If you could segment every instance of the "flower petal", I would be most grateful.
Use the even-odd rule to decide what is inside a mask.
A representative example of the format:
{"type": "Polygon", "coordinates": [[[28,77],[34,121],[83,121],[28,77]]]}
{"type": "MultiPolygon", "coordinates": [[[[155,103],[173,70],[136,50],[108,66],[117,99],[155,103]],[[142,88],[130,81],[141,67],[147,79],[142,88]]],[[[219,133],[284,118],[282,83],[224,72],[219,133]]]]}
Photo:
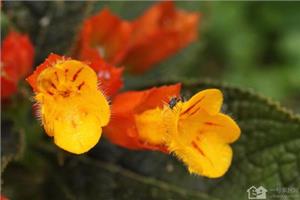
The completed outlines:
{"type": "Polygon", "coordinates": [[[202,130],[204,132],[214,132],[218,134],[226,143],[231,143],[235,141],[239,138],[241,131],[239,127],[233,119],[227,115],[220,113],[218,114],[213,116],[207,117],[205,121],[204,122],[204,126],[202,130]]]}
{"type": "Polygon", "coordinates": [[[5,79],[6,78],[1,77],[0,81],[1,83],[1,99],[5,99],[9,97],[15,93],[17,92],[17,83],[13,81],[5,79]]]}
{"type": "Polygon", "coordinates": [[[158,107],[162,108],[164,104],[168,102],[169,101],[171,97],[178,97],[181,88],[181,84],[178,84],[180,83],[168,86],[154,87],[150,89],[141,91],[132,91],[126,92],[116,95],[113,101],[112,105],[113,113],[121,113],[128,112],[139,113],[144,111],[148,109],[152,109],[158,107]]]}
{"type": "Polygon", "coordinates": [[[18,81],[28,74],[32,69],[33,60],[34,56],[34,49],[32,44],[30,41],[28,36],[12,31],[3,39],[1,46],[1,99],[7,99],[12,95],[17,92],[18,81]]]}
{"type": "Polygon", "coordinates": [[[91,62],[90,66],[96,71],[98,78],[101,90],[103,91],[105,95],[109,97],[113,97],[119,90],[119,89],[123,87],[123,82],[122,77],[124,69],[125,68],[120,67],[118,68],[106,63],[106,62],[99,60],[91,60],[91,62]]]}
{"type": "Polygon", "coordinates": [[[220,111],[223,100],[223,96],[221,91],[217,89],[208,89],[199,92],[186,102],[183,103],[182,109],[180,115],[181,115],[181,119],[189,117],[193,115],[196,115],[198,111],[199,112],[204,111],[211,115],[217,114],[220,111]]]}
{"type": "Polygon", "coordinates": [[[158,3],[146,11],[145,14],[133,22],[133,29],[131,41],[127,54],[121,63],[135,73],[142,73],[150,68],[155,64],[175,53],[197,38],[197,29],[199,18],[199,14],[186,12],[180,10],[176,10],[173,2],[168,1],[166,2],[158,3]]]}
{"type": "Polygon", "coordinates": [[[227,115],[220,113],[219,113],[215,115],[210,115],[205,112],[202,111],[190,117],[182,119],[180,119],[179,124],[180,127],[184,128],[189,127],[188,129],[190,133],[209,132],[214,132],[218,134],[224,141],[226,143],[231,143],[235,141],[239,138],[241,130],[237,124],[232,118],[227,115]]]}
{"type": "Polygon", "coordinates": [[[184,162],[187,166],[190,172],[200,175],[205,176],[212,178],[216,178],[222,176],[228,169],[231,163],[232,157],[232,152],[231,148],[228,144],[224,143],[222,139],[220,139],[219,135],[215,133],[211,132],[207,132],[207,133],[200,135],[193,140],[189,143],[182,143],[173,141],[170,145],[170,151],[175,153],[176,156],[184,162]]]}
{"type": "Polygon", "coordinates": [[[126,45],[128,42],[131,31],[131,25],[126,21],[124,21],[119,18],[111,13],[109,9],[104,9],[97,14],[89,18],[85,21],[81,32],[76,54],[81,59],[85,59],[86,51],[90,51],[90,53],[94,54],[98,54],[102,58],[111,63],[114,63],[118,60],[122,58],[126,51],[126,45]]]}
{"type": "Polygon", "coordinates": [[[1,48],[1,61],[5,67],[13,68],[14,69],[16,74],[16,78],[18,79],[22,78],[28,74],[32,69],[34,54],[34,49],[32,44],[28,36],[12,31],[5,37],[2,43],[1,48]]]}
{"type": "MultiPolygon", "coordinates": [[[[67,106],[67,104],[64,104],[64,112],[61,112],[60,115],[56,115],[57,119],[51,119],[53,128],[54,138],[55,143],[60,147],[65,150],[76,154],[80,154],[88,151],[97,144],[100,138],[102,131],[101,124],[101,120],[97,116],[90,113],[90,108],[82,106],[82,104],[79,108],[75,107],[80,105],[73,105],[67,106]]],[[[74,104],[74,102],[70,100],[69,104],[74,104]]],[[[85,99],[81,99],[81,101],[86,101],[85,99]]]]}

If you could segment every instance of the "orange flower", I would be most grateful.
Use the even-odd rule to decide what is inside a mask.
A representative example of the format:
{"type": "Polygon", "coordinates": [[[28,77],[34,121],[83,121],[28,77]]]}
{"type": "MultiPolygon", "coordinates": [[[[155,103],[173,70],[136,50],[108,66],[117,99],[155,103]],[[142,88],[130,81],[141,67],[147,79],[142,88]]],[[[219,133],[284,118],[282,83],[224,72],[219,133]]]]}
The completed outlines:
{"type": "Polygon", "coordinates": [[[134,72],[139,73],[146,71],[153,65],[175,53],[197,38],[197,33],[199,18],[199,13],[191,13],[180,10],[176,10],[173,2],[167,1],[155,5],[145,12],[145,14],[133,22],[133,30],[130,46],[126,56],[121,63],[134,72]]]}
{"type": "MultiPolygon", "coordinates": [[[[180,84],[175,84],[177,85],[165,86],[142,91],[134,91],[126,92],[116,95],[112,103],[112,117],[110,122],[108,126],[104,128],[104,134],[109,138],[111,142],[124,147],[131,149],[144,149],[159,150],[165,152],[167,151],[166,146],[159,142],[154,140],[151,142],[143,140],[143,135],[140,135],[138,130],[141,126],[136,122],[137,116],[150,109],[162,108],[166,102],[168,102],[171,97],[177,97],[179,94],[181,86],[180,84]]],[[[156,124],[159,126],[159,123],[156,124]]]]}
{"type": "Polygon", "coordinates": [[[75,54],[77,58],[82,59],[99,57],[114,65],[119,65],[124,66],[133,72],[138,73],[144,72],[150,68],[155,64],[175,53],[197,38],[197,32],[199,17],[199,13],[190,13],[175,9],[173,2],[163,2],[153,6],[141,17],[131,22],[123,20],[111,14],[109,10],[105,9],[98,14],[89,18],[84,22],[82,30],[80,34],[75,54]]]}
{"type": "Polygon", "coordinates": [[[231,163],[232,157],[232,150],[229,144],[237,140],[240,135],[240,129],[234,120],[228,116],[220,112],[223,98],[220,90],[216,89],[208,89],[199,92],[186,102],[182,102],[178,95],[180,89],[180,85],[169,86],[169,87],[157,88],[143,92],[128,92],[117,96],[112,106],[113,116],[111,121],[104,131],[108,137],[113,143],[132,149],[145,149],[160,150],[167,153],[172,153],[185,163],[191,173],[214,178],[222,176],[228,169],[231,163]],[[169,101],[169,105],[162,103],[169,101]],[[176,98],[170,99],[172,96],[176,98]]]}
{"type": "Polygon", "coordinates": [[[80,154],[88,151],[97,144],[101,136],[103,126],[107,125],[110,118],[110,109],[107,101],[101,90],[98,89],[98,77],[94,70],[85,63],[56,55],[52,53],[47,60],[37,68],[37,69],[27,80],[33,88],[35,92],[35,99],[39,106],[39,112],[42,123],[46,132],[50,137],[54,137],[54,141],[56,145],[65,150],[76,154],[80,154]]]}
{"type": "Polygon", "coordinates": [[[31,71],[33,62],[34,53],[34,49],[27,35],[23,35],[19,33],[15,32],[10,32],[6,37],[3,42],[1,46],[1,98],[6,98],[14,94],[17,90],[17,85],[19,80],[27,75],[31,71]]]}

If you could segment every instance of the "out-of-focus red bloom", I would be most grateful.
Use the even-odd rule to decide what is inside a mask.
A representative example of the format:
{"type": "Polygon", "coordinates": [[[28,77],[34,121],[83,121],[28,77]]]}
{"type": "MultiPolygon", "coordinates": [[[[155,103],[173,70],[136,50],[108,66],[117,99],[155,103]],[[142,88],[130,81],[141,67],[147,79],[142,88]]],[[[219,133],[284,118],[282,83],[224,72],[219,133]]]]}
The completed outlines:
{"type": "Polygon", "coordinates": [[[92,49],[85,49],[85,51],[83,51],[81,56],[80,59],[87,62],[96,72],[98,76],[98,79],[100,83],[100,87],[106,96],[111,97],[115,95],[123,85],[122,75],[123,73],[123,68],[118,68],[110,64],[109,64],[102,59],[99,54],[92,49]]]}
{"type": "Polygon", "coordinates": [[[7,198],[3,195],[1,195],[0,198],[0,200],[8,200],[8,198],[7,198]]]}
{"type": "Polygon", "coordinates": [[[171,97],[178,97],[180,92],[181,85],[179,84],[168,86],[164,86],[157,88],[153,88],[148,90],[140,91],[131,91],[122,93],[115,96],[112,103],[112,117],[110,122],[108,126],[104,127],[104,132],[111,142],[126,148],[133,149],[142,149],[159,150],[163,152],[167,152],[167,148],[163,145],[159,145],[151,144],[143,140],[139,134],[135,118],[138,115],[148,110],[158,108],[162,108],[165,103],[169,102],[171,97]]]}
{"type": "MultiPolygon", "coordinates": [[[[3,67],[1,70],[1,99],[5,99],[11,96],[12,95],[17,92],[17,80],[15,76],[16,76],[15,72],[14,72],[13,68],[7,68],[3,67]]],[[[1,64],[2,66],[2,63],[1,64]]]]}
{"type": "Polygon", "coordinates": [[[2,43],[1,48],[1,98],[6,98],[14,94],[17,90],[17,85],[19,80],[27,75],[32,69],[34,53],[34,48],[27,35],[25,35],[15,32],[10,32],[5,38],[2,43]]]}
{"type": "Polygon", "coordinates": [[[115,95],[123,85],[122,75],[123,73],[123,68],[118,68],[104,61],[96,50],[92,48],[83,48],[81,54],[78,59],[88,62],[91,67],[97,72],[99,81],[100,82],[100,86],[105,95],[109,97],[111,97],[115,95]]]}
{"type": "Polygon", "coordinates": [[[117,62],[124,56],[129,39],[131,31],[131,26],[129,22],[121,20],[121,19],[111,13],[108,9],[104,9],[96,15],[89,18],[84,22],[82,30],[79,39],[78,46],[75,53],[79,59],[86,59],[86,57],[92,57],[99,56],[104,59],[108,62],[113,64],[117,62]]]}
{"type": "Polygon", "coordinates": [[[100,85],[101,90],[103,91],[106,96],[111,97],[115,95],[123,85],[122,75],[123,73],[123,68],[118,68],[111,65],[101,60],[95,60],[91,62],[90,66],[96,71],[100,85]]]}
{"type": "Polygon", "coordinates": [[[176,10],[173,2],[167,1],[155,5],[145,12],[145,14],[133,22],[133,30],[131,43],[126,58],[125,56],[121,63],[134,72],[139,73],[146,71],[154,65],[173,54],[193,41],[197,38],[197,33],[199,18],[199,13],[191,13],[180,10],[176,10]]]}
{"type": "Polygon", "coordinates": [[[199,19],[199,13],[193,13],[175,9],[174,3],[169,1],[157,4],[153,6],[142,16],[132,22],[124,21],[113,15],[106,9],[85,21],[81,32],[76,54],[81,58],[85,58],[86,56],[93,57],[97,55],[104,59],[111,64],[124,66],[134,73],[141,73],[147,70],[157,63],[173,54],[193,41],[197,38],[197,31],[199,19]]]}
{"type": "Polygon", "coordinates": [[[88,62],[91,67],[97,72],[100,84],[101,89],[107,96],[112,97],[123,85],[122,76],[123,68],[117,68],[112,65],[107,63],[114,63],[124,56],[125,52],[125,46],[128,42],[131,30],[130,24],[127,22],[120,19],[112,14],[108,9],[104,9],[98,14],[89,18],[84,22],[83,27],[81,31],[77,48],[74,56],[79,59],[88,62]]]}

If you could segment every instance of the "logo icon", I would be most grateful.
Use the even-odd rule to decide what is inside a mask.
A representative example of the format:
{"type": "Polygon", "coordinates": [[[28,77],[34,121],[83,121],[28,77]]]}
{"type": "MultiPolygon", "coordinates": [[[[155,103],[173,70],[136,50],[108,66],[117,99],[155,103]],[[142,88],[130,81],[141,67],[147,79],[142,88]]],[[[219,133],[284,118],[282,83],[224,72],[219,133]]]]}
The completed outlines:
{"type": "Polygon", "coordinates": [[[247,190],[248,194],[248,199],[262,200],[267,198],[266,197],[267,189],[262,186],[260,186],[257,188],[254,186],[252,186],[247,190]]]}

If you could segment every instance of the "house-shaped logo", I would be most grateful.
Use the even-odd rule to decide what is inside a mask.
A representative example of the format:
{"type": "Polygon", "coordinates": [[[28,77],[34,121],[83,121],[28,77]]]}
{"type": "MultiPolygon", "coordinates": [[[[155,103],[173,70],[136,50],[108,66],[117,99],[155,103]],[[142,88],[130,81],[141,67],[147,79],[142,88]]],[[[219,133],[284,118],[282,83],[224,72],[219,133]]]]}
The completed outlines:
{"type": "Polygon", "coordinates": [[[252,186],[247,190],[248,194],[248,199],[262,200],[267,198],[266,197],[267,189],[262,186],[260,186],[257,188],[254,186],[252,186]]]}

